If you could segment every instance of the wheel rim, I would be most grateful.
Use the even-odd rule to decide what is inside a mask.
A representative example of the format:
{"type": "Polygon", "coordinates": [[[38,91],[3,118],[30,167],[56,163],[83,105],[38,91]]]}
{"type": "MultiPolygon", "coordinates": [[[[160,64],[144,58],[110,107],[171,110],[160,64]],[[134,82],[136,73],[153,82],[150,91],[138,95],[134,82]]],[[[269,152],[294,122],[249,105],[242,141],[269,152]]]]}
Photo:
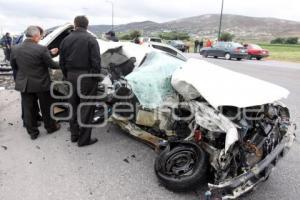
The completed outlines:
{"type": "Polygon", "coordinates": [[[169,175],[178,177],[179,176],[185,176],[193,174],[194,170],[194,166],[195,166],[197,162],[197,158],[196,153],[193,149],[188,149],[190,150],[184,150],[173,153],[175,154],[170,155],[165,164],[165,173],[169,175]]]}
{"type": "Polygon", "coordinates": [[[225,54],[225,57],[228,61],[230,58],[230,54],[226,53],[228,54],[225,54]]]}

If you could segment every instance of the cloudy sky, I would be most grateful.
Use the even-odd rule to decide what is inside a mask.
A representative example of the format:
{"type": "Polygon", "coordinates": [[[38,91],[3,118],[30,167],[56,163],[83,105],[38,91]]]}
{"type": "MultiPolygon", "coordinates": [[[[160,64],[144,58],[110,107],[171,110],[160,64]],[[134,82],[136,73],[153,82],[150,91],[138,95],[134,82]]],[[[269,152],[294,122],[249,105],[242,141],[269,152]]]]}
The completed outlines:
{"type": "MultiPolygon", "coordinates": [[[[8,31],[15,33],[23,31],[28,25],[35,24],[47,28],[73,21],[74,16],[81,14],[87,15],[90,20],[90,24],[111,24],[111,4],[106,0],[0,0],[0,33],[8,31]]],[[[148,20],[159,22],[163,22],[175,19],[205,14],[220,13],[221,0],[131,0],[111,0],[114,2],[115,18],[115,24],[120,24],[124,23],[148,20]]],[[[300,0],[224,0],[224,13],[231,14],[236,14],[259,17],[272,17],[300,21],[300,0]]]]}

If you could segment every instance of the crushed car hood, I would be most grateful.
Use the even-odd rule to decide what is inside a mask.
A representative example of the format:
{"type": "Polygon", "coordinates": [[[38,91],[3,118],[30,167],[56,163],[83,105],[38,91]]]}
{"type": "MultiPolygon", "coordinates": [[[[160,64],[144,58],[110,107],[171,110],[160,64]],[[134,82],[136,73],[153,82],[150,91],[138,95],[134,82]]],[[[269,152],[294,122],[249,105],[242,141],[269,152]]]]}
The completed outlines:
{"type": "Polygon", "coordinates": [[[207,62],[202,60],[194,59],[189,59],[182,67],[174,72],[172,76],[172,85],[178,93],[179,93],[187,100],[191,100],[201,96],[217,110],[220,106],[233,106],[241,108],[271,103],[284,98],[287,98],[289,94],[288,90],[284,88],[268,82],[257,79],[253,77],[232,71],[207,62]]]}

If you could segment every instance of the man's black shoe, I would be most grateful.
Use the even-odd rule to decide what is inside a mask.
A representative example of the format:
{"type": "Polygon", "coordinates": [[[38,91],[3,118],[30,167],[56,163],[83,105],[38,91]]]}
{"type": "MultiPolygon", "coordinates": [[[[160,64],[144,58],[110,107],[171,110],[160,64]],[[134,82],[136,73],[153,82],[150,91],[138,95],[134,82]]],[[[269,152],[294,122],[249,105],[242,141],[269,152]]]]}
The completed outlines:
{"type": "Polygon", "coordinates": [[[34,140],[38,138],[39,134],[40,133],[35,133],[37,134],[31,134],[30,136],[31,140],[34,140]]]}
{"type": "Polygon", "coordinates": [[[79,137],[77,136],[71,136],[71,142],[73,142],[74,143],[78,141],[79,137]]]}
{"type": "Polygon", "coordinates": [[[47,133],[50,134],[51,134],[57,131],[61,128],[61,125],[57,123],[55,123],[54,127],[50,129],[47,129],[47,133]]]}
{"type": "Polygon", "coordinates": [[[94,144],[99,140],[95,138],[92,139],[90,139],[90,141],[88,143],[84,144],[78,144],[79,148],[80,147],[86,146],[94,144]]]}

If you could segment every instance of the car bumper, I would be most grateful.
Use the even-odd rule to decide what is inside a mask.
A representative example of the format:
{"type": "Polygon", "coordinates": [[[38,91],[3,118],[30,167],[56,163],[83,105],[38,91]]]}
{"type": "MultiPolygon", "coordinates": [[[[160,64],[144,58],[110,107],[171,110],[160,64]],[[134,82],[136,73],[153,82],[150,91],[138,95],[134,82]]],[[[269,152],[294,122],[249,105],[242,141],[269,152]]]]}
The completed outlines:
{"type": "Polygon", "coordinates": [[[230,199],[235,199],[246,193],[250,191],[261,182],[267,179],[269,174],[270,174],[271,170],[276,164],[279,158],[283,157],[286,151],[290,148],[293,143],[295,136],[296,125],[292,124],[289,128],[288,131],[282,140],[271,153],[258,163],[252,168],[239,176],[229,180],[220,183],[216,185],[212,184],[208,184],[208,186],[213,195],[217,196],[223,200],[230,199]]]}
{"type": "Polygon", "coordinates": [[[267,53],[258,53],[248,52],[249,56],[256,57],[265,58],[263,57],[268,57],[269,55],[269,53],[265,52],[267,53]]]}
{"type": "Polygon", "coordinates": [[[269,56],[269,54],[260,54],[258,55],[252,55],[250,56],[257,57],[264,58],[269,56]]]}

